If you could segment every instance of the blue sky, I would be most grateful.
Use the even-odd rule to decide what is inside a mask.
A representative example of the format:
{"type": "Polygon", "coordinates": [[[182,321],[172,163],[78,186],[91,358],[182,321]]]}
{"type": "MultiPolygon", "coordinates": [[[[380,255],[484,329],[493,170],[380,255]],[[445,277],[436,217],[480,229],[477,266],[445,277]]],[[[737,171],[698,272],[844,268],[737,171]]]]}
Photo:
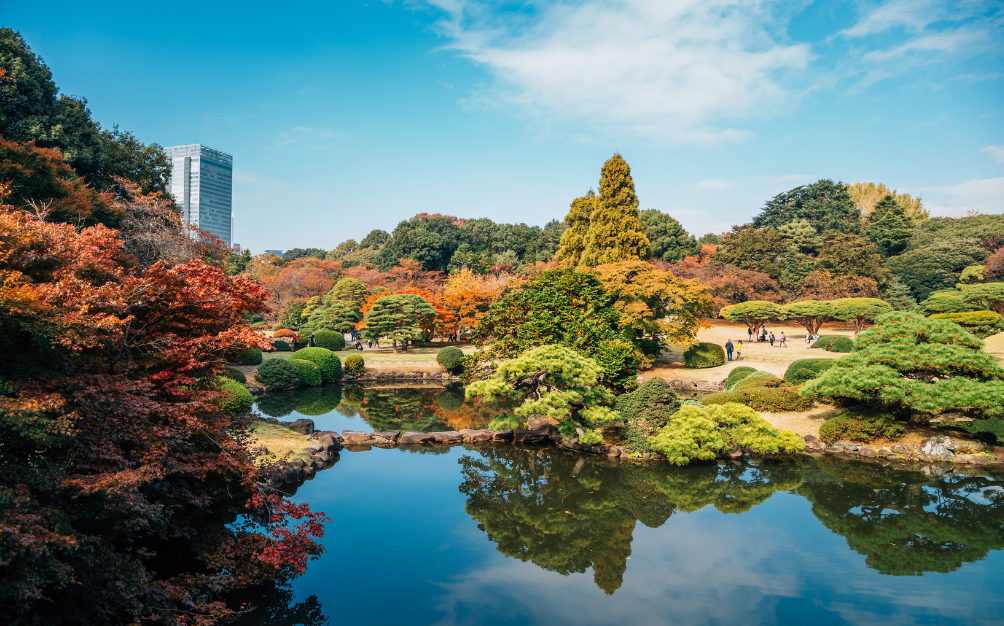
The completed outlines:
{"type": "Polygon", "coordinates": [[[571,200],[597,185],[601,163],[619,151],[632,167],[641,206],[671,213],[697,236],[748,221],[772,195],[818,178],[880,182],[921,197],[937,216],[1004,212],[1004,7],[1000,2],[924,0],[869,2],[586,0],[562,2],[508,2],[485,0],[344,1],[324,3],[48,3],[44,12],[32,3],[0,0],[0,23],[18,30],[49,65],[62,92],[87,97],[94,117],[107,128],[116,123],[148,143],[204,143],[235,155],[235,240],[254,251],[314,246],[326,248],[425,211],[539,225],[564,216],[571,200]]]}

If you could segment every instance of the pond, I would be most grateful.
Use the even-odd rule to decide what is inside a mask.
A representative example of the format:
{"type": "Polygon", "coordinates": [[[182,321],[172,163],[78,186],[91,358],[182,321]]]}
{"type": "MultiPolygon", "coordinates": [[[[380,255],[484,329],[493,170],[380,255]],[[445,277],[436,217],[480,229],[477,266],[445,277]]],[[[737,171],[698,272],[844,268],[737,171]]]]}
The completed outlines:
{"type": "MultiPolygon", "coordinates": [[[[778,463],[730,463],[689,467],[621,462],[546,448],[485,445],[426,449],[379,449],[342,453],[339,462],[302,485],[291,497],[331,516],[324,542],[327,551],[286,594],[255,599],[258,609],[245,617],[244,624],[714,624],[731,622],[761,624],[1000,624],[1004,613],[1004,474],[926,474],[827,458],[778,463]]],[[[449,426],[424,399],[402,417],[407,423],[449,426]]],[[[312,419],[355,429],[365,425],[360,414],[314,415],[312,419]]],[[[393,412],[381,407],[379,427],[394,422],[393,412]]]]}

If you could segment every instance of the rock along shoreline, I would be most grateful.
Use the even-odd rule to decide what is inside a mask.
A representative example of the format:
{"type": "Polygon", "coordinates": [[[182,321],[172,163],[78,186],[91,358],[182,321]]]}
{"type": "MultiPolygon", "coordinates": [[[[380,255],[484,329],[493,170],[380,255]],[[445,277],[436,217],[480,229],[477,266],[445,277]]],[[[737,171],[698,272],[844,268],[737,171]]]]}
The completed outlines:
{"type": "MultiPolygon", "coordinates": [[[[313,442],[288,459],[274,464],[267,477],[268,484],[275,489],[312,478],[315,473],[331,467],[337,462],[341,451],[360,452],[375,448],[411,448],[458,445],[490,445],[503,444],[527,446],[553,445],[568,451],[597,455],[618,462],[657,462],[665,459],[656,453],[633,454],[620,446],[580,444],[576,438],[566,439],[560,435],[555,425],[544,418],[530,417],[527,429],[494,431],[483,429],[435,432],[399,431],[315,431],[312,419],[302,419],[291,422],[281,422],[273,418],[265,421],[279,424],[306,435],[313,442]]],[[[805,455],[832,457],[890,466],[896,469],[919,471],[927,475],[942,476],[952,473],[987,469],[1004,470],[1004,446],[987,447],[977,442],[955,440],[940,436],[925,440],[918,445],[894,445],[890,447],[875,448],[851,442],[824,443],[811,435],[806,435],[805,455]]],[[[751,456],[736,454],[733,459],[751,456]]]]}

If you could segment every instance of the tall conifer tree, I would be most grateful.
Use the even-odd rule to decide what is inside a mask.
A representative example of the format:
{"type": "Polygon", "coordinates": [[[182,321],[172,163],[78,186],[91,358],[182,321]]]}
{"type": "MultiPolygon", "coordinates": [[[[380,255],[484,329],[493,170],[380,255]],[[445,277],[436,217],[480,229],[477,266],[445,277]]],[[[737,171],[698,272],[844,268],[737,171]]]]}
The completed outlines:
{"type": "Polygon", "coordinates": [[[554,257],[557,262],[564,267],[576,267],[579,263],[583,251],[585,247],[590,225],[590,217],[600,202],[591,188],[585,196],[575,199],[571,204],[570,210],[564,220],[568,228],[561,236],[559,248],[554,257]]]}
{"type": "Polygon", "coordinates": [[[891,256],[901,253],[905,248],[912,234],[909,219],[903,206],[897,203],[892,194],[888,194],[878,202],[869,216],[869,224],[866,230],[867,234],[878,247],[880,252],[886,256],[891,256]]]}
{"type": "Polygon", "coordinates": [[[585,248],[579,261],[579,266],[592,266],[629,260],[645,260],[651,257],[651,246],[637,212],[639,204],[629,166],[620,154],[616,154],[603,165],[600,183],[600,195],[598,205],[591,217],[585,248]]]}

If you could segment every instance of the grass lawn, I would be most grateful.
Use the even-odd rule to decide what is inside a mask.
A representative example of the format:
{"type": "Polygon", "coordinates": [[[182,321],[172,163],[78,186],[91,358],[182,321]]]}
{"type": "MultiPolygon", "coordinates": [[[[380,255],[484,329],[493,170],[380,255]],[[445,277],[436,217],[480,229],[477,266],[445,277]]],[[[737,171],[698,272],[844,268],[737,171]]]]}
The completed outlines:
{"type": "MultiPolygon", "coordinates": [[[[283,426],[262,421],[255,421],[249,429],[249,433],[254,441],[252,447],[263,446],[267,448],[268,454],[274,456],[276,460],[280,460],[287,455],[299,453],[303,448],[312,443],[306,436],[283,426]]],[[[258,458],[263,458],[260,454],[258,458]]]]}

